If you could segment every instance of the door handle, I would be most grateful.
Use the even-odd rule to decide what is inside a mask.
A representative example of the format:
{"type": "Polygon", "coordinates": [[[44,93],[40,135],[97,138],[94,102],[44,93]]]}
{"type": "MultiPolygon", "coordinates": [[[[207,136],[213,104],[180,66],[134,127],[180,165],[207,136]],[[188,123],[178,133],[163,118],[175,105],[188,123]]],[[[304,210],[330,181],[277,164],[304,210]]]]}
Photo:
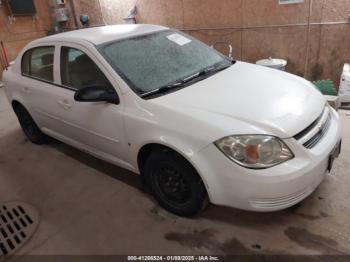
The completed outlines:
{"type": "Polygon", "coordinates": [[[68,100],[64,100],[66,99],[57,101],[59,105],[63,107],[65,109],[70,109],[72,107],[68,100]]]}
{"type": "Polygon", "coordinates": [[[23,93],[27,94],[28,95],[29,95],[33,92],[27,87],[23,87],[22,89],[23,93]]]}

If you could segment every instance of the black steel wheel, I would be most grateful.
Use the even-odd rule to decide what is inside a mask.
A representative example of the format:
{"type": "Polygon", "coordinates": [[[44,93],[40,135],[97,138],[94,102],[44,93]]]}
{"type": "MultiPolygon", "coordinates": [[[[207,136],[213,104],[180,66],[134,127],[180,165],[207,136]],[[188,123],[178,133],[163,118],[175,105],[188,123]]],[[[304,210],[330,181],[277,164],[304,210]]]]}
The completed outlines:
{"type": "Polygon", "coordinates": [[[47,143],[48,139],[48,137],[44,134],[41,131],[34,121],[30,114],[29,113],[23,106],[19,105],[16,105],[14,109],[22,129],[25,134],[30,141],[36,144],[42,144],[47,143]]]}
{"type": "Polygon", "coordinates": [[[181,216],[191,216],[195,215],[205,207],[207,203],[207,193],[204,184],[200,177],[188,161],[176,153],[168,151],[158,151],[151,154],[151,155],[147,160],[144,171],[146,182],[154,196],[163,208],[171,212],[181,216]]]}
{"type": "Polygon", "coordinates": [[[189,182],[179,170],[170,165],[165,164],[156,169],[154,174],[155,184],[158,190],[163,196],[163,197],[168,199],[172,201],[177,204],[182,204],[187,202],[191,197],[192,192],[191,191],[191,187],[189,186],[189,182]]]}

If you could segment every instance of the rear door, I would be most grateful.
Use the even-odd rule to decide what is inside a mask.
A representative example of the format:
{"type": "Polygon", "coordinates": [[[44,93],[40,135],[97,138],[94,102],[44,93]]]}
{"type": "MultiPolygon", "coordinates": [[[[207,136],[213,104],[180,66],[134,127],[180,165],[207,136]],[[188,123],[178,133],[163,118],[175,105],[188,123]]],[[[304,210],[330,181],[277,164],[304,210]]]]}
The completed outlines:
{"type": "Polygon", "coordinates": [[[38,46],[30,49],[24,53],[21,63],[21,69],[22,73],[19,90],[24,98],[24,106],[28,109],[38,125],[43,130],[59,130],[61,126],[58,120],[56,103],[52,103],[53,99],[62,89],[56,85],[58,80],[54,70],[57,54],[56,56],[57,49],[55,45],[51,44],[46,45],[38,46]]]}

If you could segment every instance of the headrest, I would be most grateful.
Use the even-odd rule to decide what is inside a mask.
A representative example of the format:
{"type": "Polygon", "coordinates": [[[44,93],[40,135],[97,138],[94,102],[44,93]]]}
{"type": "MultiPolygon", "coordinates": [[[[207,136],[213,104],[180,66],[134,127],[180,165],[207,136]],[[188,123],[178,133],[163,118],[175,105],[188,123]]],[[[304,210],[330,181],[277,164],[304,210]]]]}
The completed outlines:
{"type": "Polygon", "coordinates": [[[53,54],[45,54],[47,55],[43,55],[41,59],[42,60],[42,64],[45,65],[51,65],[53,64],[54,56],[53,54]]]}
{"type": "Polygon", "coordinates": [[[91,60],[88,56],[84,54],[85,55],[82,55],[76,58],[75,61],[75,62],[77,65],[88,66],[92,64],[93,64],[91,60]]]}

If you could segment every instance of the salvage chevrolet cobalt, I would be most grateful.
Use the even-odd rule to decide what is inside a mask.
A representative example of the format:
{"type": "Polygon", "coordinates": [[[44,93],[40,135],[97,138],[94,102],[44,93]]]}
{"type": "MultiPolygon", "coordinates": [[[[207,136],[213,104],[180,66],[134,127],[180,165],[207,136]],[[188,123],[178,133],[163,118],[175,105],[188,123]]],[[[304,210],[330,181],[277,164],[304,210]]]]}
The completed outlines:
{"type": "Polygon", "coordinates": [[[310,82],[291,74],[229,59],[197,40],[181,32],[156,25],[116,25],[84,29],[55,35],[36,40],[26,46],[3,76],[5,90],[24,132],[32,143],[42,144],[52,137],[109,162],[140,174],[160,205],[178,215],[189,216],[198,213],[208,202],[253,211],[272,211],[287,208],[303,200],[313,192],[331,170],[333,161],[340,153],[341,142],[339,117],[310,82]]]}

